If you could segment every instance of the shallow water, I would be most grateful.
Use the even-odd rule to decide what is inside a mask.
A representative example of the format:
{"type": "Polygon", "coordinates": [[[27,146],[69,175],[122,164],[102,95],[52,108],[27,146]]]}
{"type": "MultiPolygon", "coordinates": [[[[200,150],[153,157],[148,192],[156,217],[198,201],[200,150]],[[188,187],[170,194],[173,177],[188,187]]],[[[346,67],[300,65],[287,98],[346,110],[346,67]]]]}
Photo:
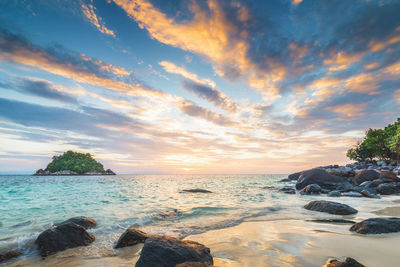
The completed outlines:
{"type": "MultiPolygon", "coordinates": [[[[191,235],[203,233],[217,229],[222,229],[250,221],[271,221],[294,220],[301,223],[306,220],[338,217],[321,213],[312,212],[302,209],[303,205],[313,199],[329,199],[324,197],[289,195],[270,189],[262,189],[266,186],[279,186],[288,185],[276,182],[287,175],[119,175],[117,176],[65,176],[61,177],[9,176],[0,176],[0,252],[17,248],[23,250],[25,256],[7,263],[22,266],[32,264],[40,264],[46,266],[52,260],[40,261],[33,242],[39,233],[53,225],[74,216],[84,215],[96,219],[99,225],[96,229],[89,230],[96,236],[96,241],[89,246],[60,253],[52,258],[63,258],[61,262],[56,261],[58,266],[74,266],[79,258],[80,265],[95,266],[107,266],[114,261],[113,265],[120,266],[135,260],[136,254],[129,250],[114,250],[113,247],[120,234],[129,226],[135,226],[151,234],[166,234],[181,238],[191,235]],[[200,188],[210,190],[212,194],[180,193],[182,189],[200,188]]],[[[399,196],[393,196],[380,199],[353,198],[341,197],[340,202],[348,204],[359,210],[357,216],[339,216],[343,218],[357,220],[377,216],[376,214],[390,215],[386,209],[384,213],[378,211],[388,207],[398,207],[399,196]]],[[[330,231],[329,225],[320,228],[330,231]]]]}

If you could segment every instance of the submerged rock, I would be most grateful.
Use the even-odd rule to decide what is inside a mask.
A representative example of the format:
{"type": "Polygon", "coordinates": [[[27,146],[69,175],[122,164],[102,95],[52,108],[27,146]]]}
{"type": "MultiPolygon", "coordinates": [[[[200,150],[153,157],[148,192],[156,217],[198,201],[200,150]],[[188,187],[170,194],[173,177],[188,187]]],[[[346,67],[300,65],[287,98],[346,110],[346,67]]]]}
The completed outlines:
{"type": "Polygon", "coordinates": [[[300,192],[300,194],[304,195],[311,194],[320,194],[321,192],[321,187],[317,184],[310,184],[303,188],[300,192]]]}
{"type": "Polygon", "coordinates": [[[383,217],[381,218],[371,218],[357,223],[353,225],[350,229],[350,231],[354,231],[361,234],[378,234],[385,233],[400,232],[400,218],[392,217],[386,218],[388,217],[383,217]]]}
{"type": "Polygon", "coordinates": [[[198,189],[199,188],[195,189],[185,189],[180,192],[184,193],[212,193],[211,191],[203,189],[198,189]]]}
{"type": "Polygon", "coordinates": [[[358,172],[354,178],[353,181],[355,184],[361,184],[366,181],[372,181],[379,178],[379,174],[377,171],[373,170],[363,170],[359,172],[358,172]]]}
{"type": "Polygon", "coordinates": [[[354,259],[349,257],[348,256],[344,262],[342,262],[336,259],[329,259],[325,265],[327,267],[365,267],[365,266],[354,259]]]}
{"type": "Polygon", "coordinates": [[[71,222],[81,226],[85,228],[86,229],[94,228],[97,226],[97,222],[93,219],[83,216],[78,216],[69,219],[59,224],[59,225],[63,224],[67,224],[71,222]]]}
{"type": "Polygon", "coordinates": [[[305,209],[315,211],[324,212],[332,214],[341,215],[347,215],[354,214],[358,212],[357,210],[345,204],[340,203],[331,201],[319,200],[317,201],[312,201],[304,206],[305,209]]]}
{"type": "Polygon", "coordinates": [[[19,251],[13,250],[15,251],[10,251],[3,254],[0,254],[0,263],[4,262],[5,261],[10,260],[10,259],[18,257],[22,255],[23,254],[19,251]]]}
{"type": "Polygon", "coordinates": [[[147,239],[144,244],[140,257],[135,266],[138,267],[151,267],[155,266],[174,267],[178,264],[189,262],[199,262],[208,265],[213,265],[213,258],[210,253],[210,249],[199,243],[191,241],[181,240],[172,237],[164,236],[152,236],[147,239]]]}
{"type": "Polygon", "coordinates": [[[285,186],[281,188],[278,191],[288,194],[296,194],[296,192],[295,188],[294,188],[290,186],[285,186]]]}
{"type": "Polygon", "coordinates": [[[351,187],[351,185],[346,178],[332,175],[328,173],[322,169],[312,169],[307,171],[302,172],[296,184],[296,189],[301,190],[308,185],[313,184],[318,184],[321,188],[333,190],[340,190],[351,187]]]}
{"type": "Polygon", "coordinates": [[[166,211],[158,214],[157,217],[160,219],[170,219],[177,218],[182,215],[182,211],[181,213],[178,209],[174,209],[172,210],[166,211]]]}
{"type": "Polygon", "coordinates": [[[144,243],[146,239],[150,237],[148,234],[133,227],[130,227],[122,234],[116,244],[115,248],[119,248],[136,245],[136,244],[140,243],[144,243]]]}
{"type": "Polygon", "coordinates": [[[45,257],[56,252],[66,250],[64,249],[72,248],[80,246],[86,246],[93,242],[95,238],[92,234],[88,233],[85,228],[72,222],[68,222],[46,230],[39,235],[35,242],[38,246],[41,256],[45,257]]]}

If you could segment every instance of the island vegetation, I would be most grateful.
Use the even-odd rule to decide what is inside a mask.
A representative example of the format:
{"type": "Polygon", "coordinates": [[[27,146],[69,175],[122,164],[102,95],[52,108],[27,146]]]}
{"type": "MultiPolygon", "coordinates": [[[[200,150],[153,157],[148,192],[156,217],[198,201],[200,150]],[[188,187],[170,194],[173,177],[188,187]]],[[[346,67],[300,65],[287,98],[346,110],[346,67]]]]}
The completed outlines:
{"type": "Polygon", "coordinates": [[[71,151],[67,151],[60,155],[53,156],[52,160],[47,166],[45,170],[41,169],[36,172],[36,175],[91,175],[102,174],[111,175],[116,174],[109,169],[104,171],[104,166],[100,162],[96,161],[90,153],[82,153],[71,151]]]}
{"type": "Polygon", "coordinates": [[[358,162],[374,162],[378,160],[383,161],[390,163],[400,163],[400,118],[398,118],[396,122],[392,124],[387,125],[384,129],[371,129],[367,130],[364,139],[355,146],[347,151],[347,157],[358,162]]]}

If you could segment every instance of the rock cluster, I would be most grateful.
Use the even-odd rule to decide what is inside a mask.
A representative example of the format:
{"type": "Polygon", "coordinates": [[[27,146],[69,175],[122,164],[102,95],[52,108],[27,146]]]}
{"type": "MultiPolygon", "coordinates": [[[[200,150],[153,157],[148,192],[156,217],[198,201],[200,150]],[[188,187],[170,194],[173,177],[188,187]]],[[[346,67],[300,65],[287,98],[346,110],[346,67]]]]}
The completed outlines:
{"type": "Polygon", "coordinates": [[[46,170],[40,169],[39,170],[38,169],[34,175],[35,176],[62,176],[81,175],[116,175],[112,170],[108,169],[107,170],[103,172],[95,171],[89,171],[85,173],[81,174],[79,174],[75,172],[70,170],[66,170],[54,172],[50,172],[49,170],[45,169],[46,170]]]}

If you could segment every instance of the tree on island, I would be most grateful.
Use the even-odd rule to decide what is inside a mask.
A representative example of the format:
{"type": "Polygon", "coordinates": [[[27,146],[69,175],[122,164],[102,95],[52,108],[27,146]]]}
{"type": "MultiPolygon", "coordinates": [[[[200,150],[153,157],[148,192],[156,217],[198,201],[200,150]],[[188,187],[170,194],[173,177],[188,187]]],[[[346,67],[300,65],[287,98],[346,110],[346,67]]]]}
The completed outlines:
{"type": "Polygon", "coordinates": [[[358,162],[372,162],[376,160],[391,161],[395,161],[400,162],[400,117],[394,124],[390,124],[383,129],[370,129],[366,131],[366,135],[361,143],[360,141],[356,146],[352,148],[347,151],[347,157],[358,162]]]}
{"type": "Polygon", "coordinates": [[[95,160],[90,153],[83,153],[68,151],[58,156],[53,156],[52,161],[47,165],[46,170],[52,173],[63,171],[67,171],[66,170],[75,172],[78,174],[83,174],[87,172],[91,172],[94,171],[102,173],[106,172],[105,171],[103,165],[95,160]]]}

